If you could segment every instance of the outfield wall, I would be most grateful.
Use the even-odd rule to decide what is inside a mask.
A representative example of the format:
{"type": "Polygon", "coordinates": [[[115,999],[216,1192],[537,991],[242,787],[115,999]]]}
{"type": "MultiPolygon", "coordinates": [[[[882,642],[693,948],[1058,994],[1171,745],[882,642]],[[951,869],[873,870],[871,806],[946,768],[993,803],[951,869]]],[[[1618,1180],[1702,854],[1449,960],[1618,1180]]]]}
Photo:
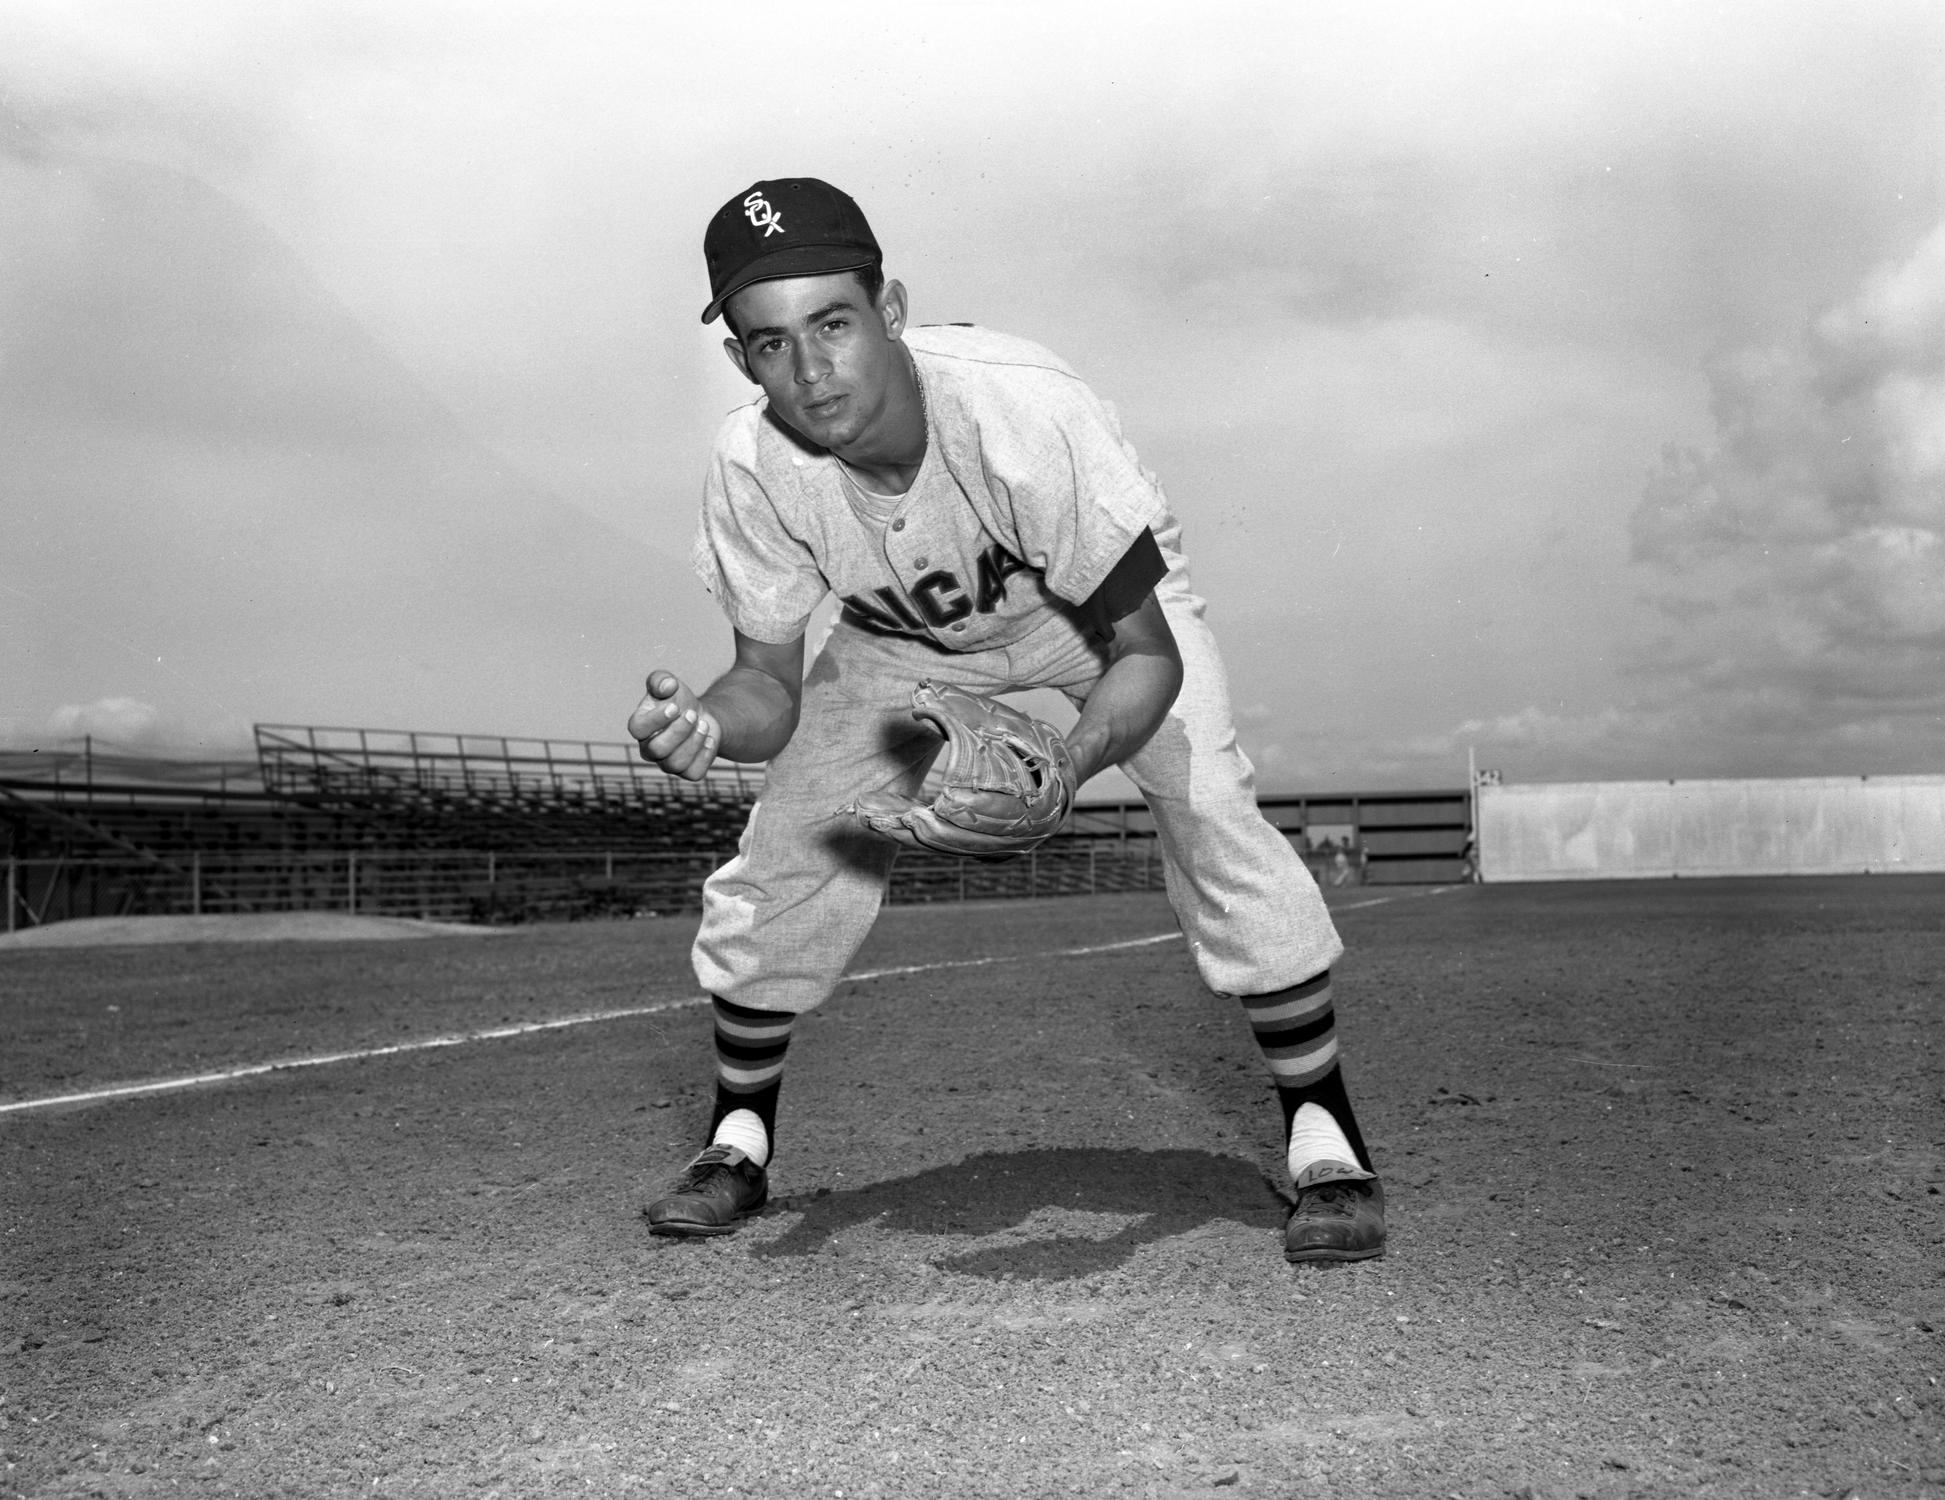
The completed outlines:
{"type": "Polygon", "coordinates": [[[1889,776],[1760,780],[1713,780],[1481,786],[1476,793],[1476,832],[1480,880],[1489,882],[1794,874],[1945,872],[1945,776],[1889,776]]]}

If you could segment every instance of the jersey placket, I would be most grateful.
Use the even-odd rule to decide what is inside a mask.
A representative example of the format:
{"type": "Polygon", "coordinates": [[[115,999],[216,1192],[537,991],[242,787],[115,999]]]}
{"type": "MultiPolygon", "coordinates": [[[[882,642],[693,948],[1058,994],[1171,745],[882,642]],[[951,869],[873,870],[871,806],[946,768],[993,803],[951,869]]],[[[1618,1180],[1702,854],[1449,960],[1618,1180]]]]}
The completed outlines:
{"type": "Polygon", "coordinates": [[[950,525],[925,524],[925,514],[934,508],[909,505],[894,516],[887,534],[886,555],[899,581],[900,590],[910,602],[922,627],[944,645],[958,644],[954,637],[963,635],[974,606],[961,577],[960,539],[950,534],[950,525]]]}

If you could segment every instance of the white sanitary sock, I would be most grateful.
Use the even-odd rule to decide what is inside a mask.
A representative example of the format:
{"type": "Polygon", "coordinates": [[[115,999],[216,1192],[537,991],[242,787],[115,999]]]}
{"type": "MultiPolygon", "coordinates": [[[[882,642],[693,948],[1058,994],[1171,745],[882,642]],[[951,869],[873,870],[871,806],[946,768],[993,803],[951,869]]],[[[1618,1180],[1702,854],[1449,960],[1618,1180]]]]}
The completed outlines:
{"type": "Polygon", "coordinates": [[[1341,1128],[1329,1110],[1314,1102],[1305,1102],[1297,1111],[1293,1120],[1287,1155],[1288,1170],[1293,1181],[1298,1180],[1304,1171],[1323,1161],[1339,1162],[1363,1176],[1357,1157],[1341,1128]]]}
{"type": "Polygon", "coordinates": [[[760,1167],[766,1166],[770,1153],[768,1137],[762,1121],[754,1111],[747,1109],[737,1109],[728,1114],[716,1127],[711,1144],[730,1146],[743,1152],[760,1167]]]}

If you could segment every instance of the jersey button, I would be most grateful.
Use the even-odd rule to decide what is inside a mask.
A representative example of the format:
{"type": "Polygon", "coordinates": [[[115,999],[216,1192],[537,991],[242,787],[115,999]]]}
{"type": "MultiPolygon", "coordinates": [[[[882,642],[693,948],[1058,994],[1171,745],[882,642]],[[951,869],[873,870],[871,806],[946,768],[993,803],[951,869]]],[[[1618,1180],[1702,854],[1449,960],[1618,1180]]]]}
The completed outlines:
{"type": "Polygon", "coordinates": [[[951,629],[956,632],[962,632],[967,628],[963,622],[952,624],[951,629]]]}
{"type": "Polygon", "coordinates": [[[901,517],[893,520],[891,524],[894,531],[902,531],[905,526],[905,519],[901,517]]]}
{"type": "Polygon", "coordinates": [[[926,568],[928,564],[928,559],[922,556],[914,560],[913,566],[915,570],[922,570],[926,568]]]}

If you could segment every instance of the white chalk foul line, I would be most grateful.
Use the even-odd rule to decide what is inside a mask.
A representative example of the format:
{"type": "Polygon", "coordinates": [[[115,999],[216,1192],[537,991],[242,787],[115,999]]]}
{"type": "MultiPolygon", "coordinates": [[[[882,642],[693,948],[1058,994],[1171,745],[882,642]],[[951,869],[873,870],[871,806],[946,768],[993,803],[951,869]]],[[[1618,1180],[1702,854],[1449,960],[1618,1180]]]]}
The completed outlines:
{"type": "MultiPolygon", "coordinates": [[[[385,1058],[634,1018],[707,1004],[710,996],[702,994],[654,1004],[502,1026],[387,1045],[242,1066],[205,1073],[0,1104],[0,1116],[41,1109],[90,1104],[227,1083],[277,1073],[385,1058]]],[[[851,972],[841,977],[842,983],[1003,964],[1100,955],[1182,940],[1178,931],[1107,943],[1024,954],[990,956],[851,972]]],[[[1335,910],[1344,911],[1385,904],[1402,897],[1388,896],[1338,906],[1335,910]]],[[[1416,894],[1438,894],[1442,887],[1416,894]]]]}
{"type": "Polygon", "coordinates": [[[1352,902],[1341,903],[1331,908],[1333,913],[1355,910],[1392,903],[1400,900],[1413,899],[1439,895],[1458,888],[1453,886],[1436,886],[1430,888],[1352,902]]]}
{"type": "Polygon", "coordinates": [[[1179,931],[1110,943],[1031,954],[995,956],[862,971],[846,974],[841,982],[851,982],[952,969],[958,969],[1053,958],[1088,956],[1181,940],[1179,931]]]}
{"type": "MultiPolygon", "coordinates": [[[[652,1004],[500,1026],[472,1032],[449,1034],[399,1043],[242,1066],[210,1072],[0,1104],[0,1115],[64,1106],[75,1106],[220,1084],[271,1074],[377,1059],[634,1018],[707,1004],[710,996],[703,994],[652,1004]]],[[[843,975],[841,983],[992,965],[1088,956],[1179,940],[1180,933],[1167,933],[1119,942],[1016,955],[1004,955],[860,971],[843,975]]]]}

